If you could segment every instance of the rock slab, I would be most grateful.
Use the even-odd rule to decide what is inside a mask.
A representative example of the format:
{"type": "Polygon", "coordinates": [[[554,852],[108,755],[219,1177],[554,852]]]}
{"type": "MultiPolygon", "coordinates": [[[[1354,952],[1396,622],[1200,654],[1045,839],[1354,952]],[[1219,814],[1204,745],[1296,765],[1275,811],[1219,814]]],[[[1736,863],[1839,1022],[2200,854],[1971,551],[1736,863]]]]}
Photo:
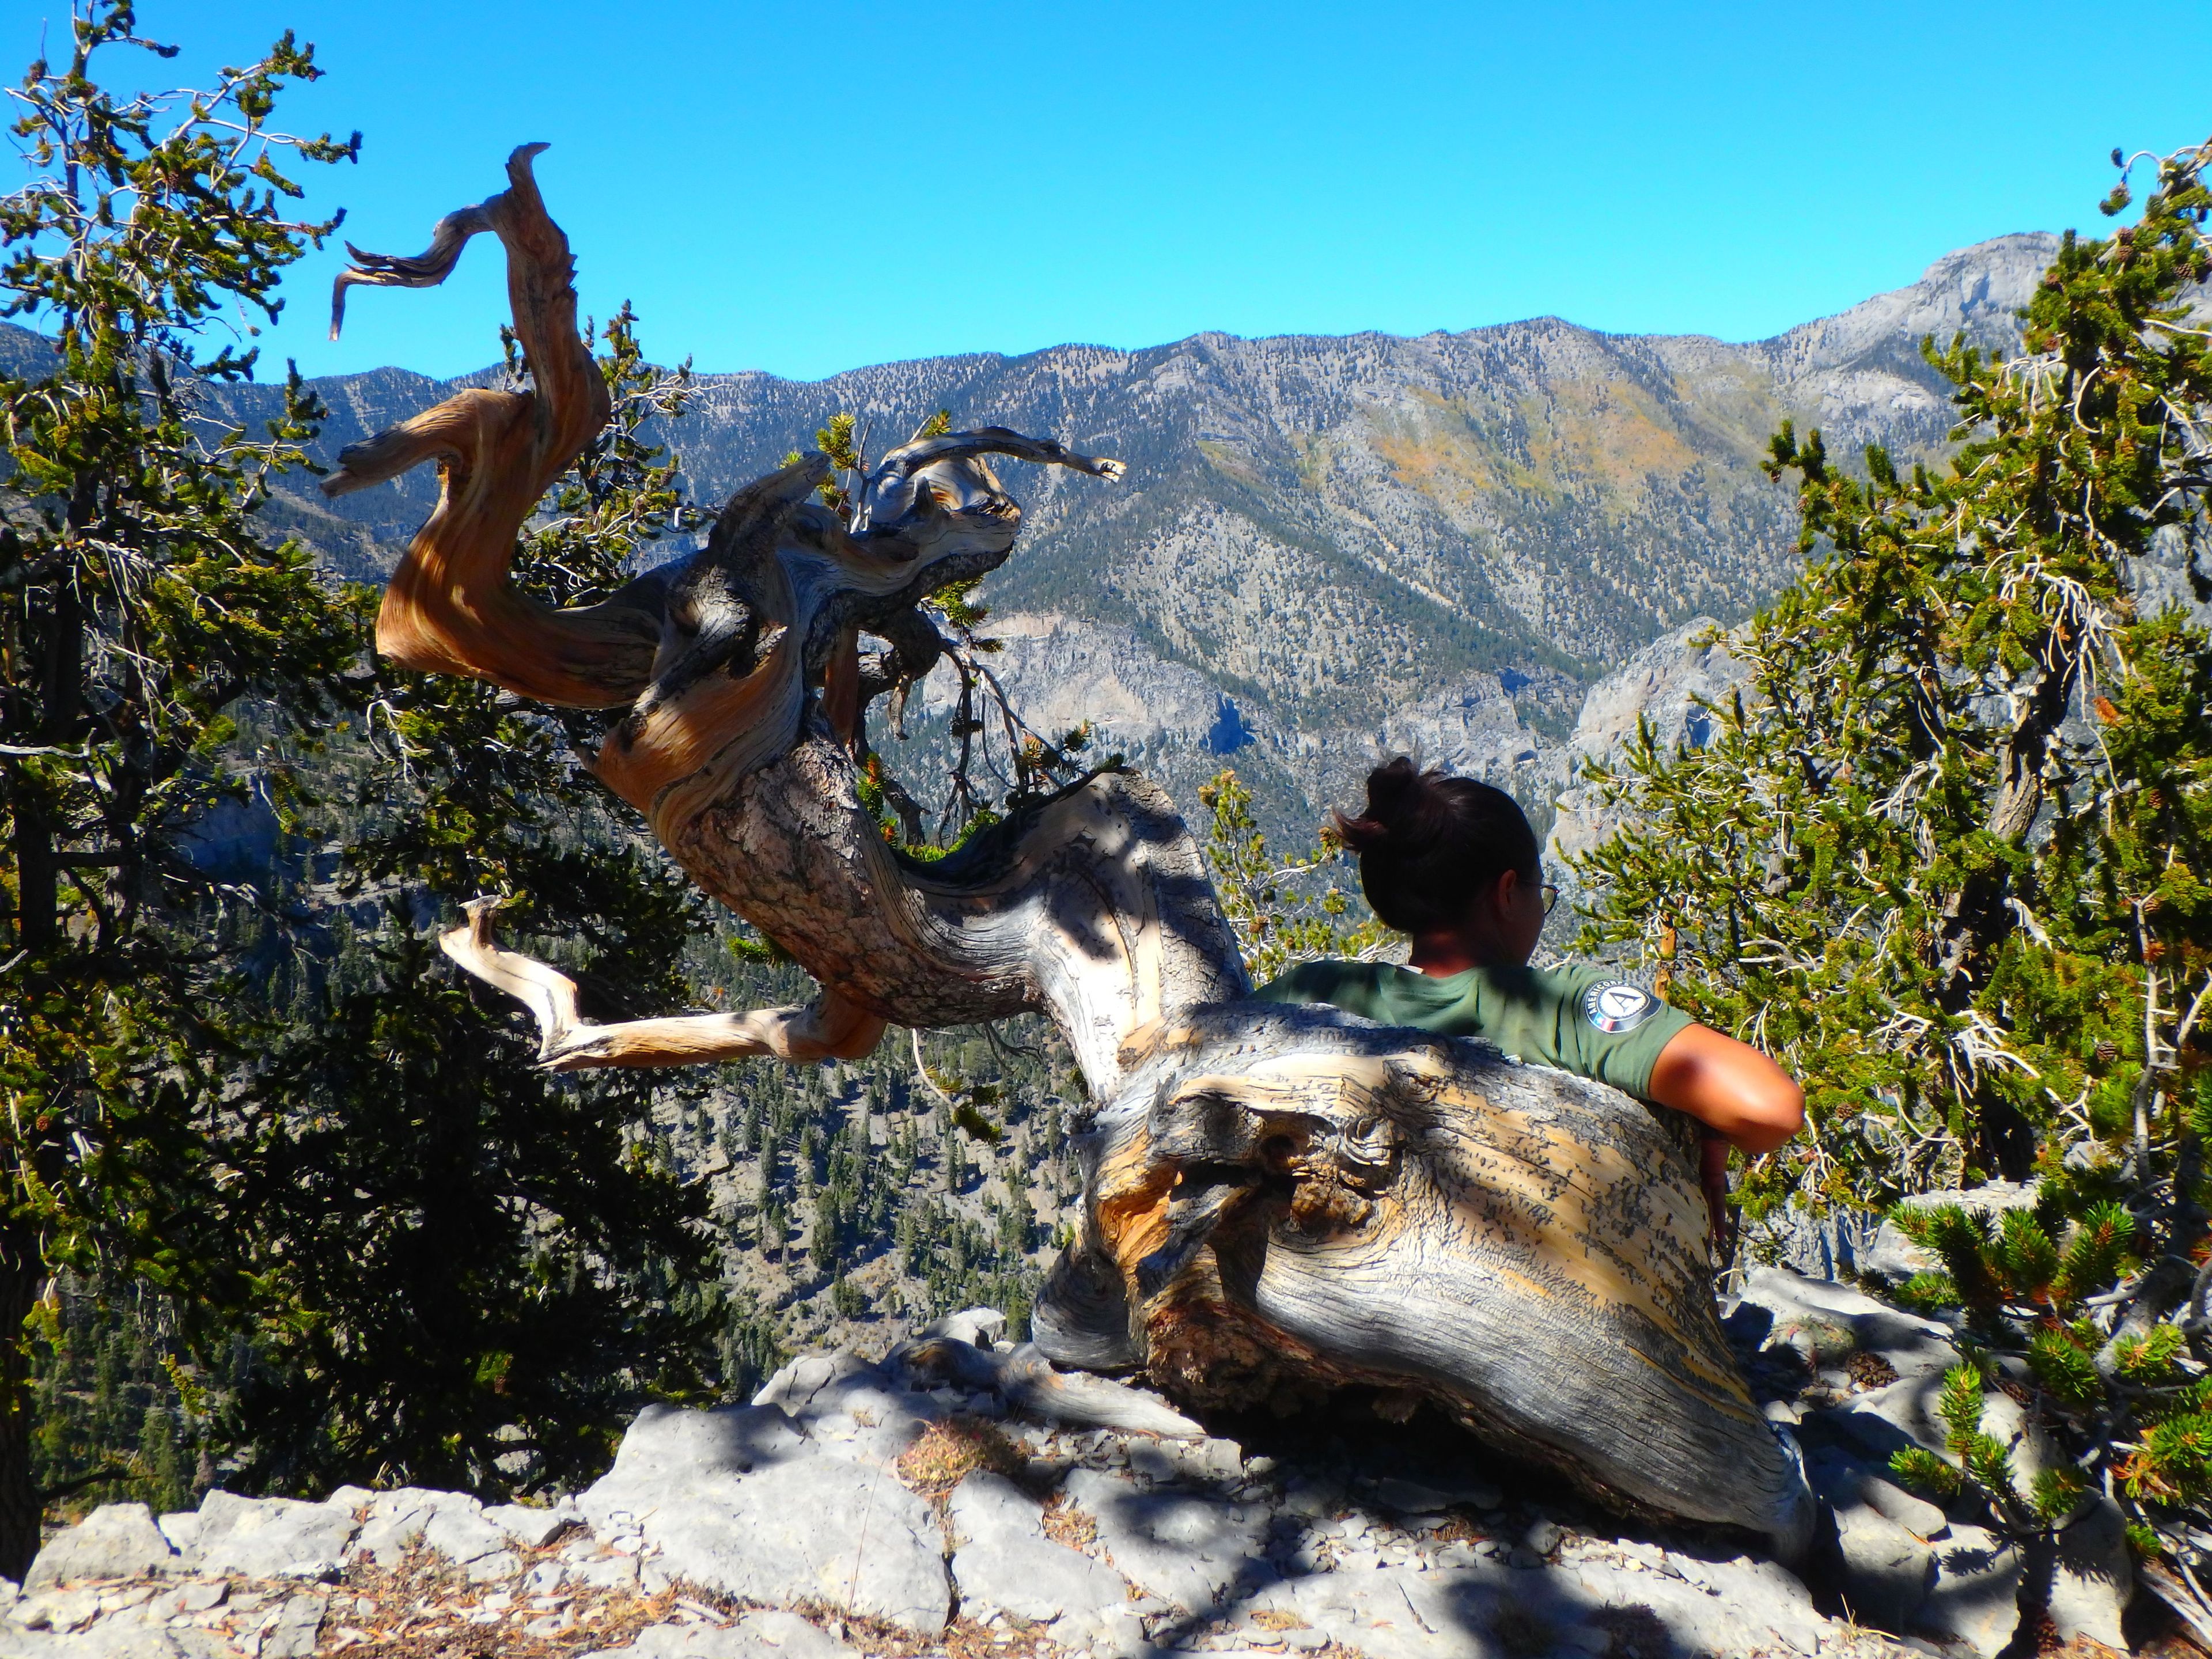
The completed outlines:
{"type": "Polygon", "coordinates": [[[170,1571],[178,1561],[177,1553],[156,1524],[149,1509],[141,1503],[102,1505],[80,1523],[60,1533],[42,1548],[25,1577],[23,1589],[28,1592],[55,1584],[89,1579],[129,1578],[170,1571]]]}
{"type": "Polygon", "coordinates": [[[1048,1537],[1042,1528],[1042,1504],[1003,1476],[980,1470],[967,1476],[948,1499],[947,1514],[954,1536],[953,1573],[965,1612],[1001,1612],[1033,1622],[1048,1623],[1072,1615],[1088,1626],[1098,1622],[1085,1616],[1115,1607],[1127,1598],[1127,1585],[1119,1574],[1097,1559],[1048,1537]]]}
{"type": "Polygon", "coordinates": [[[627,1433],[613,1469],[579,1499],[579,1511],[600,1535],[635,1535],[654,1551],[664,1572],[732,1596],[772,1604],[812,1601],[887,1620],[927,1636],[942,1632],[951,1606],[943,1534],[933,1509],[881,1464],[829,1455],[806,1439],[780,1406],[769,1405],[708,1411],[649,1407],[627,1433]]]}

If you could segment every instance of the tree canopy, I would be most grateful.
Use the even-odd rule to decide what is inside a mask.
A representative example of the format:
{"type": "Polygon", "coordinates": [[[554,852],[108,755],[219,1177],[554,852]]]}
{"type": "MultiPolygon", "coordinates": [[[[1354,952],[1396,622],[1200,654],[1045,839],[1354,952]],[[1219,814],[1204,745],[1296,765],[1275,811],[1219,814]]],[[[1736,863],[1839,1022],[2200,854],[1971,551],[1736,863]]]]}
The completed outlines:
{"type": "MultiPolygon", "coordinates": [[[[352,143],[290,137],[268,125],[279,91],[319,72],[291,36],[200,94],[118,96],[93,78],[96,56],[141,46],[127,3],[73,18],[65,63],[34,63],[12,96],[32,181],[0,199],[0,312],[44,331],[53,355],[44,368],[0,380],[9,418],[0,502],[0,815],[9,914],[0,926],[0,1089],[10,1108],[1,1146],[0,1330],[19,1330],[51,1267],[99,1265],[222,1299],[176,1224],[205,1167],[197,1126],[221,1110],[230,1066],[258,1040],[234,994],[240,963],[220,944],[219,914],[250,901],[199,868],[191,836],[209,809],[246,787],[227,746],[236,707],[250,698],[277,725],[304,730],[329,719],[360,647],[353,605],[319,580],[304,548],[265,538],[254,518],[273,471],[300,464],[318,411],[294,378],[281,416],[257,436],[212,417],[202,389],[252,374],[256,353],[234,338],[203,352],[209,333],[276,314],[279,275],[336,226],[287,216],[301,190],[283,167],[345,160],[352,143]]],[[[22,1444],[21,1356],[10,1340],[0,1358],[0,1571],[18,1572],[36,1544],[38,1513],[22,1444]]]]}
{"type": "MultiPolygon", "coordinates": [[[[2136,217],[2103,240],[2068,234],[2025,313],[2020,356],[1928,341],[1924,355],[1957,388],[1953,452],[1907,465],[1875,447],[1848,466],[1785,424],[1767,468],[1796,481],[1808,571],[1729,643],[1749,672],[1703,746],[1664,753],[1649,730],[1601,791],[1629,820],[1580,863],[1596,899],[1583,942],[1639,954],[1678,1005],[1770,1050],[1805,1084],[1810,1121],[1803,1139],[1747,1172],[1751,1203],[1870,1204],[1996,1178],[2042,1177],[2039,1207],[1996,1224],[1940,1207],[1912,1222],[1947,1264],[1911,1288],[1924,1306],[1959,1310],[1993,1351],[2028,1353],[2084,1459],[2081,1473],[2032,1495],[2016,1492],[1961,1403],[1953,1446],[1972,1477],[2024,1526],[2063,1522],[2092,1476],[2117,1471],[2154,1549],[2155,1504],[2205,1491],[2203,1394],[2179,1360],[2203,1340],[2206,1012],[2212,1007],[2212,641],[2158,580],[2183,572],[2203,601],[2212,464],[2212,336],[2205,326],[2209,145],[2151,161],[2156,179],[2136,217]]],[[[2132,206],[2127,158],[2104,209],[2116,217],[2132,206]]]]}
{"type": "MultiPolygon", "coordinates": [[[[652,1393],[694,1393],[728,1346],[701,1192],[677,1181],[647,1127],[653,1092],[637,1079],[553,1079],[530,1071],[503,1003],[459,983],[419,936],[440,902],[528,890],[517,920],[558,933],[580,969],[636,994],[682,1002],[705,908],[662,858],[611,818],[557,718],[525,713],[483,686],[431,680],[378,662],[369,647],[373,596],[331,580],[264,514],[279,475],[305,470],[321,410],[293,375],[279,416],[258,436],[220,419],[219,388],[254,374],[253,322],[276,315],[280,274],[337,226],[291,214],[302,189],[284,167],[346,161],[360,141],[289,137],[271,124],[282,91],[321,72],[291,35],[204,91],[121,95],[99,79],[108,54],[144,49],[131,5],[109,0],[74,20],[68,62],[34,64],[14,94],[28,182],[0,201],[0,312],[37,330],[52,356],[0,381],[9,419],[0,495],[0,1091],[9,1108],[0,1133],[0,1571],[19,1577],[39,1540],[34,1461],[60,1487],[175,1495],[190,1442],[220,1458],[198,1479],[305,1492],[378,1477],[523,1491],[599,1468],[621,1419],[652,1393]],[[54,1274],[120,1301],[161,1370],[144,1424],[108,1424],[88,1447],[30,1424],[27,1346],[71,1347],[54,1274]],[[222,808],[276,817],[276,848],[266,869],[218,857],[222,808]]],[[[681,415],[688,376],[645,364],[627,307],[607,321],[599,362],[617,416],[550,491],[526,534],[535,580],[558,603],[606,590],[655,538],[697,524],[646,422],[681,415]]]]}

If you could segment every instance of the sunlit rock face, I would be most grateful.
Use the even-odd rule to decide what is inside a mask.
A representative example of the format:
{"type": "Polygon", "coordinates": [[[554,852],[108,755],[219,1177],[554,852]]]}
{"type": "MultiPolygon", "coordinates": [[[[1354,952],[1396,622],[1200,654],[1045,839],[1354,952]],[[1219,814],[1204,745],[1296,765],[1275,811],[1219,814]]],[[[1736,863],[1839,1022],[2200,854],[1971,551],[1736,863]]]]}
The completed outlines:
{"type": "Polygon", "coordinates": [[[1589,762],[1618,769],[1637,737],[1640,723],[1648,723],[1661,752],[1705,746],[1715,736],[1715,708],[1723,708],[1749,676],[1749,667],[1729,650],[1729,635],[1711,617],[1698,617],[1656,640],[1589,691],[1565,748],[1565,769],[1571,782],[1559,799],[1547,852],[1549,865],[1565,873],[1569,859],[1586,853],[1621,826],[1622,812],[1601,802],[1596,788],[1579,781],[1589,762]]]}

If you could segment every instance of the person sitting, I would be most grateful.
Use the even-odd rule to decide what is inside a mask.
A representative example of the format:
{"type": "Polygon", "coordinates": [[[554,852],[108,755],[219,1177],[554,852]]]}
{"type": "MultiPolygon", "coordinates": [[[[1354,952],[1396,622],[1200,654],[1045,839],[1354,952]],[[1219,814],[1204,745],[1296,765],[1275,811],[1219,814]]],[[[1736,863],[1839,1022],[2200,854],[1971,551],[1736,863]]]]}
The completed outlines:
{"type": "Polygon", "coordinates": [[[1572,1072],[1697,1120],[1705,1139],[1702,1176],[1717,1237],[1724,1212],[1726,1151],[1731,1144],[1754,1158],[1783,1146],[1803,1125],[1803,1094],[1796,1084],[1764,1053],[1669,1007],[1653,994],[1594,963],[1540,970],[1528,965],[1556,893],[1541,884],[1537,842],[1521,806],[1502,790],[1397,757],[1373,769],[1367,781],[1367,810],[1358,818],[1330,814],[1336,834],[1359,860],[1362,887],[1376,917],[1412,939],[1407,965],[1323,959],[1297,965],[1254,994],[1280,1003],[1326,1003],[1382,1024],[1487,1040],[1510,1057],[1572,1072]]]}

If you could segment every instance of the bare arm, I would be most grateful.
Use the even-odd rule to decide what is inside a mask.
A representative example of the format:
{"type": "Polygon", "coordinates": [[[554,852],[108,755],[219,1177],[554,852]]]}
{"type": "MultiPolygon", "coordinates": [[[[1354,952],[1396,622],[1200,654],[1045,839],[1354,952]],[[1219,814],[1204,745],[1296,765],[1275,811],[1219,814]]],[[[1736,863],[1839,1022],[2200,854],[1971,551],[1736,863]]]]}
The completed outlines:
{"type": "Polygon", "coordinates": [[[1648,1087],[1650,1099],[1706,1123],[1750,1157],[1775,1151],[1796,1134],[1803,1123],[1803,1093],[1795,1081],[1759,1050],[1702,1024],[1693,1024],[1680,1032],[1664,1046],[1653,1066],[1648,1087]]]}

